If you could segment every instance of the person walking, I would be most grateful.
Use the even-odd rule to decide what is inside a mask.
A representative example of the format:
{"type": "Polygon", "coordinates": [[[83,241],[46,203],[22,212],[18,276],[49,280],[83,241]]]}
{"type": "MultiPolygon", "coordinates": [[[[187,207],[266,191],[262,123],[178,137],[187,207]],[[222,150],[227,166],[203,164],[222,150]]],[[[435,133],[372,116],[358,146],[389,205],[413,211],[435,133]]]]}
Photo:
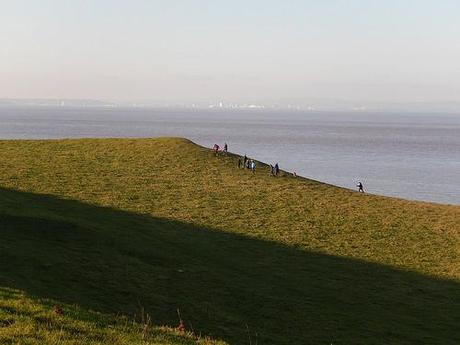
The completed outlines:
{"type": "Polygon", "coordinates": [[[247,166],[248,159],[246,155],[244,155],[243,166],[245,169],[247,166]]]}
{"type": "Polygon", "coordinates": [[[214,144],[213,149],[215,151],[216,157],[218,154],[219,148],[220,148],[218,144],[214,144]]]}
{"type": "Polygon", "coordinates": [[[224,147],[223,151],[225,155],[226,155],[228,151],[228,147],[227,143],[224,143],[224,147]]]}
{"type": "Polygon", "coordinates": [[[270,171],[269,175],[272,176],[274,175],[274,168],[270,163],[270,171]]]}
{"type": "Polygon", "coordinates": [[[359,192],[364,193],[364,191],[363,184],[359,181],[357,185],[358,189],[359,192]]]}
{"type": "Polygon", "coordinates": [[[279,166],[277,162],[274,167],[274,175],[277,176],[278,176],[279,172],[279,166]]]}
{"type": "Polygon", "coordinates": [[[250,164],[252,172],[255,173],[256,165],[255,161],[253,160],[251,160],[251,166],[250,164]]]}

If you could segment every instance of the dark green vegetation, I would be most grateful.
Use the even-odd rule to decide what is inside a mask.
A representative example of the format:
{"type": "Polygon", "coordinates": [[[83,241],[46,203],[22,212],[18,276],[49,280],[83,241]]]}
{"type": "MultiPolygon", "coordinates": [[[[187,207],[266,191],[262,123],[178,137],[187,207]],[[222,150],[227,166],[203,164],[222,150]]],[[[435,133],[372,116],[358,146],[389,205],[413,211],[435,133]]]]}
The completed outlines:
{"type": "MultiPolygon", "coordinates": [[[[208,150],[181,139],[111,139],[107,140],[0,141],[0,287],[0,341],[15,343],[25,339],[22,333],[29,336],[30,343],[61,342],[80,344],[93,342],[132,343],[141,342],[139,326],[129,323],[143,306],[156,325],[177,326],[179,308],[188,331],[239,344],[459,344],[460,337],[460,207],[429,204],[361,194],[309,180],[290,177],[284,173],[278,178],[268,177],[268,169],[259,164],[257,174],[236,169],[235,156],[216,157],[208,150]],[[62,306],[65,314],[57,316],[51,311],[54,304],[62,306]]],[[[153,328],[148,338],[151,343],[173,344],[208,341],[165,328],[153,328]]]]}

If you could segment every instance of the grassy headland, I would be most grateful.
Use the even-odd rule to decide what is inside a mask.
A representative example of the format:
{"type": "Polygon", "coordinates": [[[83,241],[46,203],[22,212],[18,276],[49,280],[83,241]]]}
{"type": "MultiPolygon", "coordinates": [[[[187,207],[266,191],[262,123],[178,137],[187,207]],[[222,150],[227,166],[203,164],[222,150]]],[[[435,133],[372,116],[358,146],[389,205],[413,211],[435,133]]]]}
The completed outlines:
{"type": "MultiPolygon", "coordinates": [[[[396,344],[458,344],[460,334],[460,207],[408,201],[359,193],[282,173],[280,177],[270,177],[266,166],[259,163],[256,174],[237,169],[235,155],[219,156],[184,139],[162,138],[158,139],[98,139],[43,141],[0,141],[0,290],[0,342],[21,343],[22,334],[28,334],[28,343],[83,343],[98,342],[127,343],[140,341],[139,325],[128,323],[143,307],[155,325],[177,326],[179,309],[187,330],[237,344],[396,344]],[[60,305],[62,315],[52,310],[54,305],[60,305]]],[[[206,341],[168,328],[152,328],[147,337],[151,343],[173,344],[206,341]]]]}

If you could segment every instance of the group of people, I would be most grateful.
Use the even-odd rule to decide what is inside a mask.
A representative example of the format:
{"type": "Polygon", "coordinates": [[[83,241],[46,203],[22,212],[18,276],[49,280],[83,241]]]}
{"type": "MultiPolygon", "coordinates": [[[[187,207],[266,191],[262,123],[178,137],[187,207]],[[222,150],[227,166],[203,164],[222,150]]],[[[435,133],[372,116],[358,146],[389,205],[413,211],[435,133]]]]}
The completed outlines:
{"type": "MultiPolygon", "coordinates": [[[[240,170],[242,168],[250,170],[255,174],[256,168],[256,163],[253,159],[249,159],[245,154],[242,162],[241,157],[238,157],[237,166],[240,170]]],[[[280,171],[278,162],[274,165],[270,165],[270,176],[278,176],[280,171]]],[[[359,181],[356,186],[357,186],[359,192],[364,193],[364,188],[362,182],[359,181]]],[[[218,144],[214,144],[213,149],[217,157],[219,153],[220,147],[218,144]]],[[[227,143],[224,143],[222,153],[227,156],[228,151],[228,147],[227,143]]],[[[293,176],[298,177],[294,171],[293,176]]]]}
{"type": "MultiPolygon", "coordinates": [[[[240,170],[241,168],[245,169],[248,169],[255,173],[256,167],[256,161],[247,157],[248,156],[244,155],[243,160],[239,157],[238,156],[237,166],[240,170]]],[[[280,171],[278,162],[274,165],[270,165],[270,175],[273,176],[278,176],[278,175],[280,171]]]]}
{"type": "MultiPolygon", "coordinates": [[[[219,155],[220,146],[218,144],[214,144],[213,149],[217,157],[218,153],[219,155]]],[[[228,151],[228,147],[227,143],[224,143],[224,146],[222,151],[224,155],[226,155],[228,151]]]]}
{"type": "Polygon", "coordinates": [[[245,155],[244,156],[243,161],[242,161],[240,156],[238,159],[237,165],[239,169],[242,168],[249,169],[254,173],[255,173],[256,167],[256,163],[254,160],[250,159],[245,155]]]}
{"type": "Polygon", "coordinates": [[[270,164],[270,175],[273,176],[278,176],[280,170],[279,169],[279,165],[277,162],[274,166],[270,164]]]}

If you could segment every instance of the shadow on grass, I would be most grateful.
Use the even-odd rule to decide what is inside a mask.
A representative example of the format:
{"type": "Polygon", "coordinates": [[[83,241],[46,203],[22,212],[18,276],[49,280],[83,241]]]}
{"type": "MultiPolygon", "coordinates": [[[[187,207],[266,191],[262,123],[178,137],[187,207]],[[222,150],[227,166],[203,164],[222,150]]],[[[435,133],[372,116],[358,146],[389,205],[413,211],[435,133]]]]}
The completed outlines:
{"type": "Polygon", "coordinates": [[[187,328],[198,334],[214,336],[234,343],[285,344],[405,344],[423,343],[438,344],[457,344],[460,339],[460,284],[357,260],[304,251],[278,244],[165,219],[160,219],[53,197],[0,189],[0,286],[23,290],[34,296],[53,299],[98,311],[134,315],[142,305],[157,323],[174,326],[178,323],[176,308],[180,309],[187,328]]]}

